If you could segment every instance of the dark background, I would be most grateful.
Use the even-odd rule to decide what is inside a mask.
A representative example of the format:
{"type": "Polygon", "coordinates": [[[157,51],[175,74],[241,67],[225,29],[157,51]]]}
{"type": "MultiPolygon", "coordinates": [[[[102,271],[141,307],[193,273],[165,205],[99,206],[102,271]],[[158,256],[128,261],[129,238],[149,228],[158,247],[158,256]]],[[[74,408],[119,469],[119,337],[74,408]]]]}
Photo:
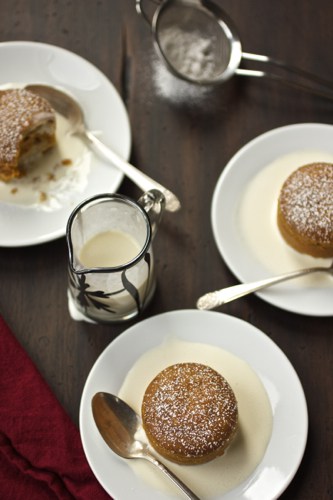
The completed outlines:
{"type": "MultiPolygon", "coordinates": [[[[136,13],[134,0],[0,0],[0,41],[33,40],[61,46],[82,56],[97,66],[111,80],[124,100],[129,115],[133,137],[131,162],[179,195],[184,209],[176,215],[167,213],[154,245],[159,288],[144,318],[170,310],[193,308],[201,293],[237,283],[220,256],[214,242],[210,222],[210,205],[214,187],[223,168],[235,152],[251,139],[268,130],[292,123],[310,122],[333,123],[333,103],[270,81],[236,77],[224,85],[206,92],[190,92],[186,97],[166,95],[158,89],[154,77],[156,58],[148,25],[136,13]]],[[[67,312],[67,250],[65,238],[44,244],[25,248],[0,248],[0,312],[35,363],[65,409],[77,425],[81,393],[89,371],[102,350],[129,325],[108,326],[74,322],[67,312]]],[[[302,464],[290,486],[283,495],[282,499],[332,499],[333,443],[333,324],[331,318],[307,317],[279,310],[253,295],[225,306],[222,311],[252,323],[266,333],[287,355],[300,377],[307,398],[310,422],[308,444],[302,464]]],[[[333,81],[332,47],[333,10],[331,0],[282,0],[275,2],[264,0],[216,0],[231,16],[238,28],[244,51],[274,56],[327,78],[333,81]]],[[[140,191],[128,180],[124,180],[119,191],[136,198],[140,191]]]]}

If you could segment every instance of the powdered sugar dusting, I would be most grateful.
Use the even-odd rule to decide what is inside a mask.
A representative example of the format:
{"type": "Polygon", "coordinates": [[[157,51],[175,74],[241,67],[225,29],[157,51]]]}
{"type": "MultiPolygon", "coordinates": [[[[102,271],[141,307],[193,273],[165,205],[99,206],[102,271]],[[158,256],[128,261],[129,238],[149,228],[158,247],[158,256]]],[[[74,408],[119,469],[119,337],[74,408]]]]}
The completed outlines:
{"type": "Polygon", "coordinates": [[[173,67],[182,75],[194,81],[208,80],[214,80],[219,69],[219,62],[217,56],[217,50],[216,48],[217,42],[214,37],[204,37],[200,31],[187,31],[182,29],[175,25],[162,30],[159,37],[161,46],[166,57],[173,67]]]}
{"type": "Polygon", "coordinates": [[[24,131],[30,127],[36,116],[40,117],[44,115],[54,119],[54,113],[51,107],[47,101],[34,94],[23,89],[12,89],[0,91],[0,164],[5,168],[16,166],[20,152],[19,145],[23,137],[24,131]]]}
{"type": "Polygon", "coordinates": [[[153,75],[154,83],[157,93],[163,98],[180,105],[190,103],[192,107],[207,107],[211,91],[210,87],[197,85],[180,79],[173,75],[159,59],[154,54],[152,55],[153,75]]]}
{"type": "Polygon", "coordinates": [[[324,245],[333,245],[333,164],[327,163],[314,163],[301,167],[288,177],[283,186],[280,194],[279,203],[281,212],[287,224],[293,228],[299,234],[309,239],[310,241],[324,245]]]}
{"type": "Polygon", "coordinates": [[[149,385],[144,396],[142,407],[142,414],[145,430],[149,436],[169,453],[184,457],[202,457],[221,449],[221,455],[235,433],[238,418],[237,401],[229,384],[219,373],[207,366],[196,363],[180,363],[171,366],[162,371],[149,385]]]}

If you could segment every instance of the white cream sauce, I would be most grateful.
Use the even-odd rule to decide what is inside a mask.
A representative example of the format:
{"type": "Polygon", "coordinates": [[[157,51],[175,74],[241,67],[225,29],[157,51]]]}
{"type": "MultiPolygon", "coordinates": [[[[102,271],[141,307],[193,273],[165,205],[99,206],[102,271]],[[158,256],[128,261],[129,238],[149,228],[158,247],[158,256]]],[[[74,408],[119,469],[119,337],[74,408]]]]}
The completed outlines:
{"type": "MultiPolygon", "coordinates": [[[[127,375],[119,392],[119,396],[127,402],[140,414],[143,395],[150,381],[162,370],[168,366],[181,362],[196,362],[206,364],[224,376],[231,386],[237,398],[239,414],[239,429],[237,435],[224,455],[206,464],[189,466],[175,464],[161,457],[162,461],[186,483],[201,499],[208,499],[216,495],[220,495],[239,485],[250,476],[263,457],[272,432],[272,409],[265,389],[260,379],[248,364],[236,356],[220,348],[207,344],[185,342],[171,337],[161,345],[149,351],[139,358],[127,375]]],[[[129,464],[138,476],[155,488],[183,498],[182,494],[156,469],[143,461],[130,461],[129,464]]]]}
{"type": "MultiPolygon", "coordinates": [[[[306,164],[320,161],[333,163],[333,155],[323,151],[308,151],[297,152],[280,157],[261,170],[246,187],[241,199],[237,216],[237,221],[244,243],[267,270],[274,275],[303,268],[315,266],[329,266],[331,259],[316,258],[298,252],[288,245],[282,237],[277,226],[277,203],[281,187],[288,176],[298,168],[306,164]]],[[[301,284],[305,286],[327,286],[332,284],[332,278],[324,274],[314,274],[290,282],[290,286],[297,286],[301,284]]]]}
{"type": "Polygon", "coordinates": [[[81,249],[79,259],[82,264],[87,268],[100,267],[114,267],[126,264],[135,258],[139,253],[141,249],[137,241],[129,234],[119,231],[109,230],[97,234],[86,242],[81,249]]]}

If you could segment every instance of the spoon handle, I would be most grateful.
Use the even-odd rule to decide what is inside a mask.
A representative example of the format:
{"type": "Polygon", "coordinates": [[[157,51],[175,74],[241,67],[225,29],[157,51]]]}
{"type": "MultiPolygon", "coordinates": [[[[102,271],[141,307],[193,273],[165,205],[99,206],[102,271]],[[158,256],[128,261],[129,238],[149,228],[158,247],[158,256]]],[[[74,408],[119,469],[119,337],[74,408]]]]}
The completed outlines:
{"type": "Polygon", "coordinates": [[[200,297],[197,302],[196,307],[202,310],[209,310],[242,297],[246,295],[282,282],[306,275],[317,272],[332,272],[332,267],[314,267],[291,272],[274,277],[265,279],[250,283],[236,285],[216,291],[210,292],[200,297]]]}
{"type": "Polygon", "coordinates": [[[189,489],[174,473],[158,460],[151,454],[150,453],[146,453],[143,458],[145,458],[150,462],[156,466],[158,468],[175,484],[179,487],[189,500],[200,500],[200,498],[189,489]]]}
{"type": "Polygon", "coordinates": [[[88,140],[95,146],[96,150],[111,162],[116,167],[120,170],[140,188],[145,192],[154,189],[161,191],[165,197],[166,203],[166,210],[173,212],[178,210],[181,205],[179,199],[170,191],[157,182],[135,167],[120,157],[95,136],[92,132],[87,130],[85,134],[88,140]]]}

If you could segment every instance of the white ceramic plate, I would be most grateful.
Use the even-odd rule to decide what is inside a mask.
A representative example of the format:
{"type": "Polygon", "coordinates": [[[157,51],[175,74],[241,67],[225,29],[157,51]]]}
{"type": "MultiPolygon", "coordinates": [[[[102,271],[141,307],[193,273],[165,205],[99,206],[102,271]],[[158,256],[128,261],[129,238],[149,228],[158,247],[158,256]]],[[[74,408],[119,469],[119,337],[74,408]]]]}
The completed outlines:
{"type": "Polygon", "coordinates": [[[107,347],[95,363],[87,379],[83,392],[80,409],[80,429],[84,450],[89,463],[97,479],[109,494],[118,500],[127,500],[134,497],[138,500],[171,500],[165,493],[155,490],[134,474],[132,468],[109,450],[99,434],[94,422],[91,410],[91,399],[96,392],[103,391],[117,394],[127,373],[139,357],[147,351],[161,344],[165,338],[171,334],[181,340],[204,343],[220,347],[245,360],[256,372],[262,381],[268,394],[273,413],[273,426],[272,435],[262,462],[248,479],[236,488],[222,497],[228,500],[255,500],[264,498],[268,500],[278,497],[290,483],[300,464],[306,446],[308,422],[306,402],[301,384],[295,371],[283,352],[263,333],[248,323],[233,317],[216,312],[192,310],[181,310],[166,313],[147,319],[129,328],[107,347]]]}
{"type": "MultiPolygon", "coordinates": [[[[217,183],[213,196],[211,210],[211,217],[213,233],[219,252],[230,269],[241,282],[251,282],[270,276],[265,266],[250,249],[242,237],[236,217],[242,195],[249,182],[265,167],[280,157],[306,150],[312,150],[323,151],[333,155],[333,126],[324,124],[305,123],[286,126],[272,130],[259,136],[240,149],[229,162],[223,171],[217,183]]],[[[256,293],[264,300],[283,309],[301,314],[317,316],[328,316],[333,314],[333,287],[305,287],[299,286],[293,281],[256,293]]],[[[277,251],[272,254],[272,259],[278,259],[277,251]]],[[[267,207],[268,214],[271,207],[267,207]]]]}
{"type": "MultiPolygon", "coordinates": [[[[129,122],[125,107],[115,88],[100,70],[78,55],[58,47],[40,43],[19,41],[0,43],[0,86],[9,83],[21,84],[36,83],[43,83],[61,87],[73,95],[82,106],[87,124],[90,129],[98,132],[101,139],[123,158],[128,158],[131,144],[131,134],[129,122]]],[[[56,210],[48,211],[4,203],[0,198],[0,246],[16,247],[41,243],[55,239],[64,235],[68,216],[76,205],[84,199],[100,192],[112,192],[118,189],[124,175],[109,163],[100,159],[97,154],[92,154],[90,168],[84,187],[73,186],[73,191],[62,206],[56,210]]]]}

